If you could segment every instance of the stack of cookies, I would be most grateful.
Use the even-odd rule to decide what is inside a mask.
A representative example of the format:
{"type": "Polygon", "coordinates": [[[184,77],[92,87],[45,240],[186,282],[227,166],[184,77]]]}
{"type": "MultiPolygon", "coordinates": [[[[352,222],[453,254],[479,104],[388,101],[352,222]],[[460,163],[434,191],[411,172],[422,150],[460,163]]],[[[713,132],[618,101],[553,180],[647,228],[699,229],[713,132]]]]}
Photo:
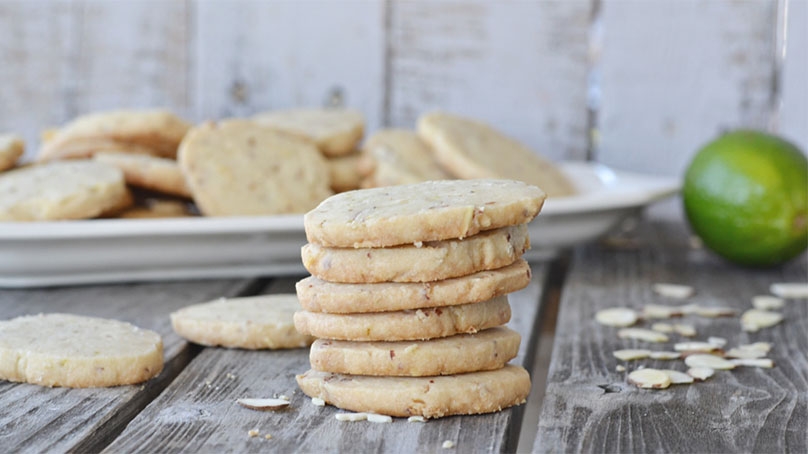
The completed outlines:
{"type": "Polygon", "coordinates": [[[297,283],[297,294],[304,311],[295,313],[295,326],[299,332],[317,337],[309,355],[312,369],[296,378],[303,392],[346,410],[401,416],[422,416],[426,418],[491,412],[524,402],[530,390],[529,374],[523,368],[506,364],[518,353],[520,335],[503,326],[512,316],[506,294],[524,288],[530,280],[530,266],[520,257],[530,247],[526,224],[538,214],[546,196],[538,187],[511,180],[447,180],[347,192],[329,198],[304,217],[308,242],[302,252],[304,265],[314,275],[297,283]]]}

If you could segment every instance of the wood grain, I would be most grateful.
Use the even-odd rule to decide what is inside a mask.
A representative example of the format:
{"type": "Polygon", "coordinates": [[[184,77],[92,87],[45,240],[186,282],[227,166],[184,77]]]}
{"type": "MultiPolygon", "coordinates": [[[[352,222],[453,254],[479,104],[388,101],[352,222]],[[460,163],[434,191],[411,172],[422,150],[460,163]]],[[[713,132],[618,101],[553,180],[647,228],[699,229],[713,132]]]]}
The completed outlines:
{"type": "Polygon", "coordinates": [[[440,109],[484,120],[529,145],[542,154],[555,159],[581,159],[585,157],[587,145],[587,114],[586,105],[588,32],[590,9],[590,1],[492,2],[474,1],[470,2],[390,2],[388,38],[389,54],[387,95],[389,99],[387,118],[392,126],[413,127],[418,116],[430,110],[440,109]]]}
{"type": "Polygon", "coordinates": [[[43,290],[0,290],[0,315],[3,319],[43,312],[60,312],[117,319],[130,322],[140,327],[157,331],[164,339],[165,368],[158,377],[142,385],[91,389],[46,388],[34,385],[0,382],[0,444],[7,451],[23,450],[27,452],[54,451],[97,451],[107,444],[122,428],[132,418],[168,384],[190,360],[194,351],[171,330],[168,314],[183,306],[230,295],[236,295],[251,291],[254,280],[219,280],[215,281],[192,281],[170,283],[58,288],[43,290]]]}
{"type": "MultiPolygon", "coordinates": [[[[808,271],[808,258],[804,255],[785,267],[766,270],[743,269],[720,260],[707,251],[688,247],[686,228],[680,223],[656,225],[641,232],[639,249],[629,250],[593,245],[576,251],[565,283],[546,393],[533,452],[805,452],[808,447],[808,329],[808,303],[804,300],[789,301],[784,309],[785,323],[754,333],[741,332],[738,317],[717,319],[686,318],[698,328],[698,340],[717,335],[728,340],[728,346],[763,341],[775,344],[769,355],[777,366],[773,369],[740,368],[734,371],[721,371],[704,383],[674,386],[664,390],[641,390],[626,383],[626,374],[639,366],[686,370],[684,362],[644,360],[626,363],[627,372],[616,372],[617,361],[611,353],[618,348],[644,348],[649,344],[617,339],[616,329],[595,323],[594,314],[600,309],[617,306],[641,308],[643,304],[667,302],[652,292],[653,283],[668,282],[692,285],[697,292],[690,302],[714,306],[730,306],[742,311],[751,308],[751,296],[767,293],[772,282],[805,282],[808,271]]],[[[671,350],[671,343],[649,348],[671,350]]]]}
{"type": "MultiPolygon", "coordinates": [[[[165,392],[144,410],[108,448],[107,452],[125,452],[135,450],[170,452],[194,452],[199,450],[240,452],[266,450],[281,452],[399,452],[438,451],[445,440],[455,441],[457,451],[508,452],[514,451],[523,409],[519,407],[494,414],[464,417],[449,417],[424,423],[410,423],[400,418],[389,424],[338,422],[333,416],[339,411],[333,407],[316,407],[298,389],[293,375],[309,369],[308,349],[256,352],[207,348],[200,353],[165,392]],[[234,401],[244,397],[271,397],[275,395],[285,395],[291,398],[291,409],[280,412],[258,412],[242,408],[234,401]],[[254,429],[260,432],[260,437],[250,438],[247,432],[254,429]],[[263,438],[268,432],[273,438],[269,440],[263,438]]],[[[523,335],[520,355],[513,361],[531,368],[534,325],[538,314],[545,270],[545,266],[534,266],[534,277],[529,287],[511,296],[514,318],[510,325],[523,335]]],[[[277,285],[267,292],[293,291],[293,283],[289,280],[286,285],[277,285]]]]}

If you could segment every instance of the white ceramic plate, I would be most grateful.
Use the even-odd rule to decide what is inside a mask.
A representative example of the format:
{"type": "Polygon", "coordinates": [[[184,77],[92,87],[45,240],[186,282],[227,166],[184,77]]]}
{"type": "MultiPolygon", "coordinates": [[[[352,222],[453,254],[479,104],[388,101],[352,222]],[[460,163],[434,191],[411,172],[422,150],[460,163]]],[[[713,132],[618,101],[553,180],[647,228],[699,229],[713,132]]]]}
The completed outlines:
{"type": "MultiPolygon", "coordinates": [[[[305,242],[302,215],[287,216],[122,220],[118,219],[25,223],[0,223],[0,287],[30,287],[110,282],[199,278],[269,276],[305,274],[300,258],[300,248],[305,242]]],[[[541,213],[530,225],[532,249],[528,259],[542,259],[553,255],[557,250],[594,239],[606,233],[624,218],[652,202],[676,193],[679,181],[611,170],[601,165],[590,163],[564,163],[562,168],[577,184],[581,193],[573,197],[547,200],[541,213]]]]}

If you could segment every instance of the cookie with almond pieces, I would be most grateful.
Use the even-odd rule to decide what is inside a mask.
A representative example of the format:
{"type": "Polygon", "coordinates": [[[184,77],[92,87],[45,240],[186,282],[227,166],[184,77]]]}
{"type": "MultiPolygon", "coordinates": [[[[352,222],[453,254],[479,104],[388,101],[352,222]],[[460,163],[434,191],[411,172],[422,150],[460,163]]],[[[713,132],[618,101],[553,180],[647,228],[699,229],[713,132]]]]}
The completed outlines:
{"type": "Polygon", "coordinates": [[[359,111],[345,109],[290,109],[261,113],[252,117],[253,120],[263,125],[312,141],[326,157],[334,157],[349,154],[355,150],[364,133],[364,117],[359,111]]]}

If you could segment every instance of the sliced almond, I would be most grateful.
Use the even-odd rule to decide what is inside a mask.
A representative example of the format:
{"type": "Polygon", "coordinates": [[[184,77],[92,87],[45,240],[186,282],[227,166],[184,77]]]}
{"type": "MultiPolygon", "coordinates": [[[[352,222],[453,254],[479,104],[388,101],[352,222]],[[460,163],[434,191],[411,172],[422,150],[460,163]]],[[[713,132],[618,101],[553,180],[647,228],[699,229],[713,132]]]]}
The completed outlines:
{"type": "Polygon", "coordinates": [[[631,309],[622,307],[617,307],[601,310],[596,313],[595,318],[598,323],[609,326],[620,327],[627,327],[633,325],[637,322],[638,318],[637,312],[631,309]]]}
{"type": "Polygon", "coordinates": [[[707,342],[720,348],[724,347],[726,345],[727,341],[726,339],[719,337],[714,337],[710,336],[712,337],[708,337],[707,342]]]}
{"type": "Polygon", "coordinates": [[[808,283],[775,283],[770,286],[770,292],[782,298],[808,298],[808,283]]]}
{"type": "Polygon", "coordinates": [[[756,309],[750,309],[743,313],[741,317],[741,326],[744,331],[751,332],[755,332],[761,329],[770,327],[779,323],[784,319],[781,313],[756,309]]]}
{"type": "Polygon", "coordinates": [[[388,415],[384,415],[371,413],[367,413],[367,419],[369,422],[378,423],[391,423],[392,421],[392,417],[388,415]]]}
{"type": "Polygon", "coordinates": [[[759,295],[753,297],[752,302],[753,307],[757,309],[764,310],[772,310],[781,309],[784,305],[784,299],[775,296],[767,295],[759,295]]]}
{"type": "Polygon", "coordinates": [[[676,299],[684,299],[693,296],[694,290],[691,286],[663,283],[658,283],[653,286],[654,291],[661,296],[676,299]]]}
{"type": "Polygon", "coordinates": [[[648,342],[660,343],[668,341],[668,336],[662,333],[646,329],[638,328],[625,328],[618,331],[618,337],[625,339],[633,339],[648,342]]]}
{"type": "Polygon", "coordinates": [[[447,440],[442,443],[442,448],[445,449],[450,449],[455,447],[455,443],[454,442],[450,440],[447,440]]]}
{"type": "Polygon", "coordinates": [[[426,419],[422,416],[411,416],[406,420],[409,422],[422,422],[422,423],[426,422],[426,419]]]}
{"type": "Polygon", "coordinates": [[[768,342],[754,342],[756,343],[740,345],[738,348],[745,349],[757,350],[762,351],[767,353],[771,350],[772,344],[768,342]]]}
{"type": "Polygon", "coordinates": [[[725,352],[725,357],[729,358],[744,359],[751,359],[762,358],[766,356],[767,352],[758,349],[742,348],[732,348],[725,352]]]}
{"type": "Polygon", "coordinates": [[[775,366],[772,360],[768,358],[757,358],[755,359],[743,358],[741,359],[734,359],[730,360],[731,363],[737,366],[757,367],[766,368],[771,368],[775,366]]]}
{"type": "Polygon", "coordinates": [[[689,342],[682,342],[674,344],[674,350],[678,352],[713,352],[721,349],[714,344],[706,342],[691,341],[689,342]]]}
{"type": "Polygon", "coordinates": [[[652,324],[651,329],[658,332],[666,333],[670,333],[674,332],[674,328],[673,325],[666,323],[656,323],[652,324]]]}
{"type": "Polygon", "coordinates": [[[623,366],[618,364],[615,369],[618,372],[623,372],[627,369],[623,366]]]}
{"type": "Polygon", "coordinates": [[[673,317],[677,317],[683,315],[681,307],[677,307],[654,304],[648,304],[643,307],[642,317],[648,319],[665,319],[673,317]]]}
{"type": "Polygon", "coordinates": [[[697,354],[695,355],[691,355],[685,358],[685,364],[691,368],[704,367],[719,370],[728,370],[733,369],[736,365],[725,359],[714,355],[704,354],[697,354]]]}
{"type": "Polygon", "coordinates": [[[663,351],[652,351],[649,356],[651,359],[662,360],[673,360],[681,358],[681,353],[677,352],[663,351]]]}
{"type": "Polygon", "coordinates": [[[671,383],[670,377],[665,372],[655,369],[646,368],[646,369],[635,370],[628,375],[628,381],[633,384],[641,388],[652,389],[663,389],[669,387],[671,383]]]}
{"type": "Polygon", "coordinates": [[[290,403],[289,400],[269,398],[243,398],[241,399],[237,399],[237,403],[245,407],[250,409],[263,411],[278,410],[288,407],[290,403]]]}
{"type": "Polygon", "coordinates": [[[696,330],[694,326],[685,324],[674,324],[673,327],[674,331],[679,334],[686,337],[692,337],[696,336],[696,330]]]}
{"type": "Polygon", "coordinates": [[[324,400],[320,398],[315,397],[311,397],[311,402],[313,405],[322,407],[326,404],[324,400]]]}
{"type": "Polygon", "coordinates": [[[664,372],[663,373],[667,374],[672,384],[688,384],[693,383],[694,379],[693,377],[685,373],[675,370],[665,369],[660,371],[664,372]]]}
{"type": "Polygon", "coordinates": [[[336,413],[335,418],[339,421],[348,421],[350,422],[363,421],[368,419],[368,413],[336,413]]]}
{"type": "Polygon", "coordinates": [[[687,370],[687,374],[697,380],[703,381],[713,376],[715,372],[715,370],[711,368],[703,367],[693,367],[687,370]]]}
{"type": "Polygon", "coordinates": [[[640,349],[622,349],[622,350],[613,351],[613,355],[617,358],[623,361],[628,361],[646,358],[650,356],[651,352],[650,350],[640,349]]]}
{"type": "Polygon", "coordinates": [[[693,313],[699,316],[703,317],[712,318],[733,316],[736,315],[736,311],[734,309],[726,307],[705,307],[696,305],[694,308],[693,313]]]}

